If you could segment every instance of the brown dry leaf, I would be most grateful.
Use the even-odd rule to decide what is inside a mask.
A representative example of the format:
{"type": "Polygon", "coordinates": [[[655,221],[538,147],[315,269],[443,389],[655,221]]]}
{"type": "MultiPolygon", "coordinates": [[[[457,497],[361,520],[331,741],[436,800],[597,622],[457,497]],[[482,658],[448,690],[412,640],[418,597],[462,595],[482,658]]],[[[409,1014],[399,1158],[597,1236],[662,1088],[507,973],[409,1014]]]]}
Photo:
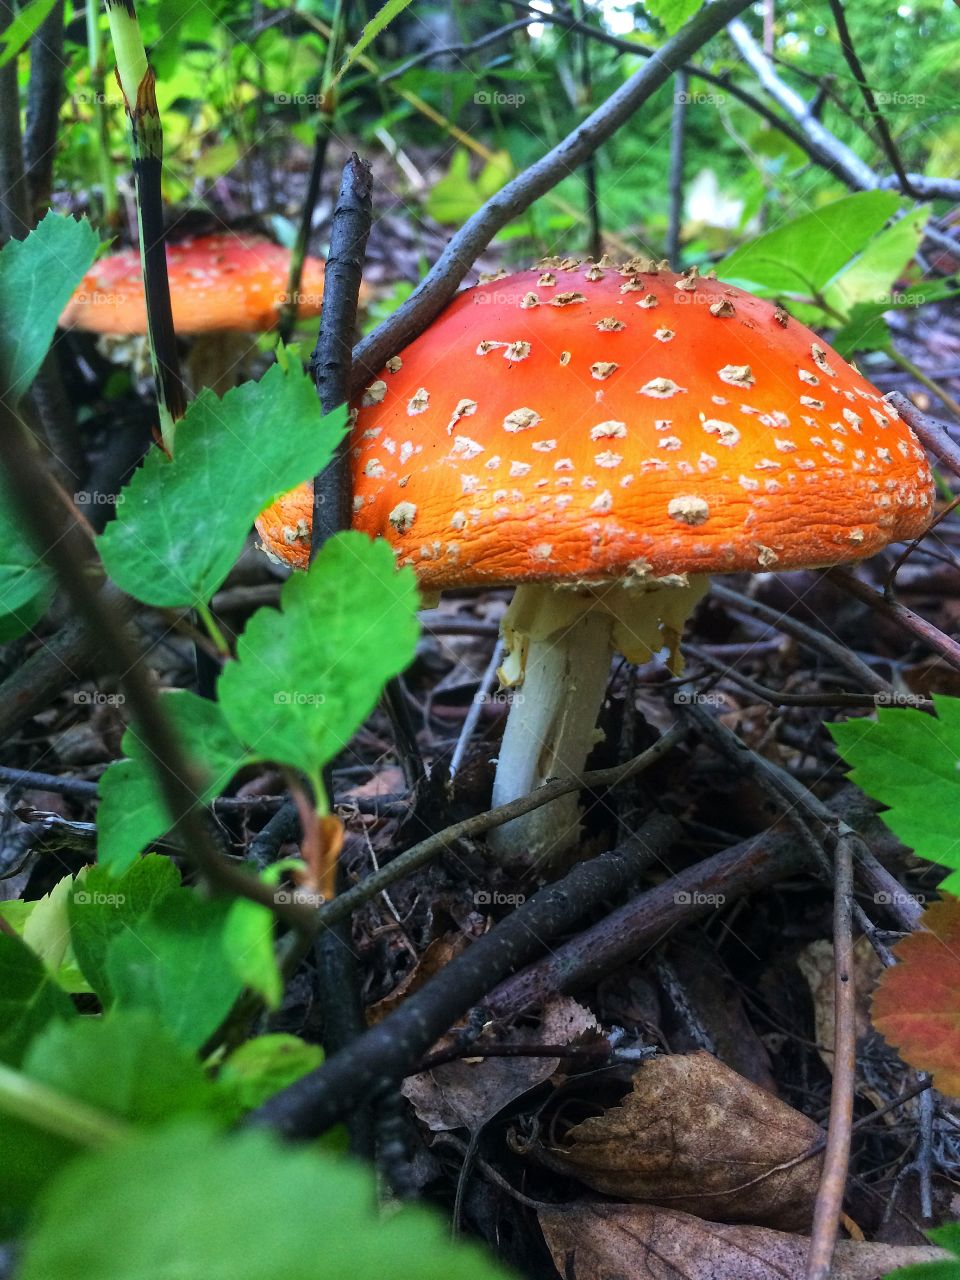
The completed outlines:
{"type": "MultiPolygon", "coordinates": [[[[833,1071],[835,1024],[834,961],[833,942],[821,938],[809,944],[797,955],[797,964],[810,989],[814,1007],[815,1033],[819,1056],[828,1070],[833,1071]]],[[[858,939],[854,947],[855,1015],[856,1033],[859,1042],[871,1033],[870,1010],[870,998],[883,972],[883,966],[868,939],[864,937],[858,939]]]]}
{"type": "Polygon", "coordinates": [[[387,995],[366,1009],[367,1025],[375,1025],[459,954],[465,950],[470,940],[466,934],[459,932],[451,932],[432,941],[423,952],[416,964],[387,995]]]}
{"type": "MultiPolygon", "coordinates": [[[[685,1213],[642,1205],[586,1203],[539,1213],[540,1224],[558,1272],[566,1280],[620,1280],[624,1277],[642,1277],[646,1280],[803,1280],[808,1238],[754,1226],[732,1226],[705,1221],[685,1213]]],[[[837,1245],[831,1280],[878,1280],[893,1268],[950,1257],[934,1246],[898,1246],[842,1241],[837,1245]]]]}
{"type": "Polygon", "coordinates": [[[543,1161],[598,1191],[618,1197],[660,1203],[705,1217],[727,1221],[745,1221],[794,1230],[808,1225],[817,1188],[822,1157],[818,1155],[779,1170],[821,1140],[824,1132],[811,1120],[704,1052],[691,1054],[663,1056],[643,1064],[633,1077],[633,1091],[616,1107],[574,1126],[565,1137],[569,1146],[537,1152],[543,1161]]]}
{"type": "MultiPolygon", "coordinates": [[[[561,1061],[558,1057],[492,1057],[476,1061],[458,1060],[406,1079],[401,1088],[402,1093],[410,1100],[420,1119],[434,1132],[462,1128],[475,1133],[509,1103],[552,1075],[561,1061]]],[[[511,1043],[525,1041],[531,1045],[568,1045],[585,1033],[597,1030],[596,1021],[589,1011],[570,998],[560,997],[546,1006],[539,1026],[528,1030],[514,1030],[508,1035],[511,1043]]],[[[476,1047],[482,1048],[485,1042],[481,1039],[476,1047]]]]}
{"type": "Polygon", "coordinates": [[[375,773],[367,782],[345,791],[339,799],[344,803],[359,800],[370,800],[403,793],[408,789],[402,769],[398,766],[387,766],[375,773]]]}

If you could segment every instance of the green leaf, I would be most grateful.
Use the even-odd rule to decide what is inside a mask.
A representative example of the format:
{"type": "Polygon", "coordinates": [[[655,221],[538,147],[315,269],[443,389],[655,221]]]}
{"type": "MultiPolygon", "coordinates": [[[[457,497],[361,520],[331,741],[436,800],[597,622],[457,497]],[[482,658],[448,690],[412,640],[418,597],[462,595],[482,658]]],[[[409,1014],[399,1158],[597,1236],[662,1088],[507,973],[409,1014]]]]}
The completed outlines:
{"type": "Polygon", "coordinates": [[[74,878],[68,874],[60,880],[50,892],[34,903],[30,904],[33,908],[24,922],[21,938],[40,958],[59,986],[69,993],[90,993],[92,989],[85,980],[77,964],[71,941],[71,932],[68,914],[69,903],[74,891],[74,878]]]}
{"type": "Polygon", "coordinates": [[[386,27],[391,22],[411,4],[413,0],[387,0],[370,21],[366,23],[357,41],[347,54],[330,87],[336,86],[369,45],[386,27]]]}
{"type": "Polygon", "coordinates": [[[194,890],[182,889],[161,898],[148,915],[109,943],[106,958],[106,973],[118,1009],[144,1009],[154,1012],[179,1043],[193,1049],[201,1046],[225,1018],[243,985],[234,972],[224,941],[225,923],[231,905],[226,899],[204,899],[194,890]]]}
{"type": "Polygon", "coordinates": [[[225,944],[233,970],[243,983],[261,995],[268,1008],[275,1009],[279,1006],[283,989],[283,981],[277,958],[274,941],[275,916],[267,908],[249,900],[237,899],[232,905],[225,925],[225,944]]]}
{"type": "Polygon", "coordinates": [[[0,36],[0,69],[20,52],[54,7],[56,0],[33,0],[19,11],[0,36]]]}
{"type": "MultiPolygon", "coordinates": [[[[99,860],[115,873],[123,872],[132,864],[145,846],[169,830],[171,820],[155,777],[152,758],[133,725],[125,731],[122,747],[129,757],[111,764],[100,780],[100,802],[97,819],[99,838],[99,860]]],[[[204,784],[202,798],[206,804],[219,795],[231,778],[251,757],[227,724],[220,705],[186,690],[174,690],[163,694],[163,704],[188,756],[194,764],[204,784]]]]}
{"type": "MultiPolygon", "coordinates": [[[[152,1014],[140,1011],[111,1011],[102,1017],[53,1022],[32,1041],[23,1064],[22,1073],[32,1081],[59,1093],[72,1114],[79,1103],[109,1118],[133,1122],[139,1126],[163,1124],[175,1115],[206,1114],[227,1125],[238,1116],[235,1094],[210,1079],[194,1055],[180,1046],[152,1014]]],[[[0,1199],[22,1213],[53,1175],[78,1153],[77,1138],[19,1117],[4,1116],[0,1125],[0,1199]]],[[[0,1110],[4,1099],[0,1088],[0,1110]]]]}
{"type": "Polygon", "coordinates": [[[237,661],[229,664],[220,680],[220,702],[230,727],[262,757],[303,770],[317,784],[323,766],[345,748],[356,729],[370,713],[386,680],[403,670],[414,655],[418,630],[415,614],[418,603],[414,574],[410,569],[396,570],[392,549],[384,540],[372,541],[359,532],[346,532],[329,539],[307,572],[290,577],[281,590],[281,613],[267,607],[254,614],[237,644],[237,661]]]}
{"type": "Polygon", "coordinates": [[[951,817],[960,807],[960,699],[933,694],[936,718],[915,709],[878,708],[876,720],[857,719],[827,726],[844,760],[852,766],[851,779],[872,797],[889,808],[881,816],[888,827],[920,857],[954,870],[940,887],[956,895],[960,887],[960,846],[951,817]]]}
{"type": "Polygon", "coordinates": [[[72,1001],[58,986],[39,958],[19,939],[0,932],[0,1061],[18,1066],[31,1039],[53,1019],[75,1017],[72,1001]]]}
{"type": "Polygon", "coordinates": [[[863,250],[900,206],[900,197],[893,192],[871,191],[854,194],[833,202],[780,226],[737,249],[717,266],[718,277],[762,296],[795,295],[808,298],[823,290],[839,271],[863,250]]]}
{"type": "Polygon", "coordinates": [[[381,1280],[392,1275],[411,1280],[494,1280],[506,1274],[474,1246],[452,1242],[441,1219],[416,1206],[383,1217],[378,1211],[375,1178],[360,1166],[310,1149],[285,1146],[263,1131],[224,1136],[195,1120],[131,1139],[99,1154],[81,1157],[62,1173],[45,1197],[18,1271],[19,1280],[165,1280],[172,1276],[229,1276],[231,1280],[285,1280],[305,1276],[315,1280],[381,1280]]]}
{"type": "Polygon", "coordinates": [[[666,30],[668,35],[672,35],[702,7],[702,0],[644,0],[644,6],[648,13],[662,24],[666,30]]]}
{"type": "Polygon", "coordinates": [[[324,1056],[321,1048],[290,1034],[269,1034],[247,1041],[234,1051],[224,1064],[218,1076],[218,1083],[235,1097],[241,1112],[253,1110],[274,1094],[321,1065],[324,1056]]]}
{"type": "Polygon", "coordinates": [[[124,491],[117,515],[97,541],[107,571],[117,584],[138,599],[161,608],[204,605],[223,581],[238,556],[255,517],[278,496],[316,474],[329,460],[347,419],[344,406],[323,417],[312,381],[298,366],[285,369],[278,363],[270,367],[259,383],[247,382],[218,398],[208,389],[199,394],[178,424],[174,459],[155,449],[124,491]]]}
{"type": "Polygon", "coordinates": [[[52,575],[22,530],[21,522],[12,507],[5,481],[0,477],[0,643],[4,643],[31,629],[47,609],[54,591],[54,581],[52,575]]]}
{"type": "Polygon", "coordinates": [[[104,1003],[109,1004],[113,998],[106,965],[107,953],[112,939],[131,930],[135,932],[139,923],[160,899],[180,889],[180,875],[170,859],[151,853],[134,863],[123,876],[116,877],[103,865],[88,867],[77,880],[74,892],[68,904],[72,947],[83,974],[104,1003]]]}
{"type": "Polygon", "coordinates": [[[842,269],[824,290],[824,298],[840,314],[847,315],[857,303],[876,302],[885,298],[919,248],[930,212],[930,206],[919,206],[911,210],[891,226],[874,236],[855,259],[842,269]]]}
{"type": "Polygon", "coordinates": [[[960,1280],[960,1223],[952,1222],[927,1232],[933,1243],[954,1254],[954,1258],[934,1262],[922,1263],[901,1268],[889,1274],[886,1280],[960,1280]]]}
{"type": "Polygon", "coordinates": [[[847,323],[832,337],[831,344],[840,355],[849,358],[858,350],[878,350],[889,351],[891,347],[890,331],[884,316],[887,311],[915,308],[933,302],[958,297],[958,282],[953,279],[940,279],[933,281],[924,281],[877,301],[856,303],[849,311],[847,323]]]}
{"type": "Polygon", "coordinates": [[[60,315],[94,258],[99,242],[95,231],[85,219],[79,221],[50,211],[30,234],[21,241],[10,239],[0,251],[0,395],[17,402],[28,390],[51,344],[60,315]]]}

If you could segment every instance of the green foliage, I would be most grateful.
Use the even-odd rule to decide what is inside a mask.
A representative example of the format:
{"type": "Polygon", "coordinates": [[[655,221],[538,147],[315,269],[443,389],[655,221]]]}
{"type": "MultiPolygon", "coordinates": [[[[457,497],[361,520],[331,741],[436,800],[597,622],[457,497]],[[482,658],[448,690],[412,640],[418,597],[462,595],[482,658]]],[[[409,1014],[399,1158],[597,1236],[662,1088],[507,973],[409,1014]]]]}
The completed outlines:
{"type": "Polygon", "coordinates": [[[116,518],[98,540],[98,547],[110,577],[122,588],[147,604],[170,607],[204,605],[223,581],[238,556],[255,517],[279,495],[316,474],[329,461],[346,419],[343,407],[323,417],[312,381],[298,368],[272,366],[258,383],[243,383],[220,399],[205,389],[178,423],[176,453],[172,459],[154,449],[126,488],[116,518]]]}
{"type": "Polygon", "coordinates": [[[921,857],[953,870],[940,887],[953,894],[960,892],[960,850],[952,824],[944,815],[956,814],[960,801],[960,699],[933,694],[936,718],[912,708],[895,709],[879,707],[876,720],[858,719],[827,726],[845,761],[852,766],[851,779],[868,794],[889,808],[882,816],[888,827],[921,857]]]}
{"type": "Polygon", "coordinates": [[[88,222],[56,214],[51,211],[24,240],[8,240],[0,252],[0,394],[15,403],[26,393],[37,373],[53,338],[59,318],[74,290],[93,261],[99,242],[96,234],[88,222]]]}
{"type": "Polygon", "coordinates": [[[644,8],[663,25],[669,35],[673,34],[702,7],[702,0],[644,0],[644,8]]]}
{"type": "Polygon", "coordinates": [[[66,1019],[74,1016],[73,1006],[67,995],[58,987],[38,956],[20,939],[0,931],[0,1062],[18,1066],[32,1037],[54,1019],[66,1019]]]}
{"type": "Polygon", "coordinates": [[[219,686],[224,717],[239,738],[251,744],[260,757],[302,769],[319,789],[320,770],[341,750],[372,709],[385,681],[405,668],[415,652],[417,593],[412,570],[396,571],[392,550],[387,544],[350,531],[329,540],[306,573],[289,578],[281,591],[281,612],[263,608],[252,617],[237,645],[237,660],[226,668],[219,686]]]}
{"type": "Polygon", "coordinates": [[[234,1096],[241,1111],[253,1110],[274,1094],[321,1065],[324,1054],[319,1046],[308,1044],[296,1036],[285,1034],[269,1034],[252,1039],[237,1048],[224,1063],[219,1075],[219,1082],[222,1088],[234,1096]]]}
{"type": "Polygon", "coordinates": [[[413,0],[385,0],[385,2],[364,27],[357,41],[349,51],[331,84],[336,86],[378,35],[400,14],[411,4],[413,0]]]}
{"type": "MultiPolygon", "coordinates": [[[[171,821],[156,778],[155,764],[134,725],[125,732],[122,745],[129,758],[115,762],[107,769],[100,782],[101,801],[98,813],[99,859],[115,873],[124,872],[146,846],[169,830],[171,821]]],[[[194,763],[203,782],[202,800],[207,803],[219,795],[236,772],[253,757],[232,731],[225,718],[221,705],[184,690],[174,690],[163,695],[163,705],[189,757],[194,763]]]]}
{"type": "Polygon", "coordinates": [[[509,155],[504,151],[497,152],[484,166],[475,180],[470,178],[470,158],[466,148],[458,148],[452,155],[448,173],[434,184],[427,199],[427,211],[436,220],[444,224],[459,226],[481,207],[484,203],[512,177],[513,171],[509,155]]]}
{"type": "Polygon", "coordinates": [[[182,889],[162,897],[145,917],[110,943],[106,958],[107,977],[118,1009],[148,1009],[156,1014],[172,1036],[181,1044],[196,1050],[211,1036],[228,1013],[242,987],[225,940],[226,923],[231,904],[223,898],[207,899],[191,890],[182,889]]]}
{"type": "Polygon", "coordinates": [[[960,1280],[960,1223],[953,1222],[929,1231],[928,1235],[933,1243],[952,1253],[954,1257],[940,1261],[924,1263],[901,1268],[889,1274],[886,1280],[960,1280]]]}
{"type": "Polygon", "coordinates": [[[21,1280],[88,1280],[158,1280],[175,1270],[186,1276],[229,1275],[232,1280],[287,1280],[298,1276],[337,1280],[347,1274],[359,1280],[402,1274],[406,1280],[492,1280],[504,1274],[474,1247],[452,1243],[440,1223],[425,1211],[410,1207],[383,1219],[377,1215],[374,1177],[357,1166],[312,1150],[285,1146],[261,1132],[222,1137],[209,1125],[193,1120],[121,1143],[106,1152],[81,1158],[63,1173],[44,1199],[19,1272],[21,1280]]]}
{"type": "Polygon", "coordinates": [[[56,0],[30,0],[15,16],[0,36],[0,69],[18,54],[54,7],[56,0]]]}
{"type": "Polygon", "coordinates": [[[734,251],[717,266],[718,277],[761,296],[770,297],[795,297],[813,303],[870,242],[900,207],[902,198],[892,192],[872,191],[845,197],[781,225],[734,251]]]}
{"type": "Polygon", "coordinates": [[[0,643],[10,640],[30,629],[46,611],[53,593],[53,580],[42,560],[24,534],[19,520],[11,505],[5,481],[0,477],[0,585],[0,643]]]}

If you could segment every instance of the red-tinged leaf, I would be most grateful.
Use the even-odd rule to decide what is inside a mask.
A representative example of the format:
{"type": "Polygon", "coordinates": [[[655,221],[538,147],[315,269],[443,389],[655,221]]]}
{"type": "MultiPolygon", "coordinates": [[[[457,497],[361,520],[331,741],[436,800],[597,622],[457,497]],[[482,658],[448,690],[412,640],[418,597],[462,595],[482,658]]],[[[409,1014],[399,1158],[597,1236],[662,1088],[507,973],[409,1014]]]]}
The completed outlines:
{"type": "Polygon", "coordinates": [[[903,939],[893,950],[899,964],[885,972],[873,1000],[872,1015],[875,1027],[911,1067],[932,1073],[936,1088],[947,1094],[960,1097],[960,899],[947,897],[924,911],[919,930],[903,939]]]}

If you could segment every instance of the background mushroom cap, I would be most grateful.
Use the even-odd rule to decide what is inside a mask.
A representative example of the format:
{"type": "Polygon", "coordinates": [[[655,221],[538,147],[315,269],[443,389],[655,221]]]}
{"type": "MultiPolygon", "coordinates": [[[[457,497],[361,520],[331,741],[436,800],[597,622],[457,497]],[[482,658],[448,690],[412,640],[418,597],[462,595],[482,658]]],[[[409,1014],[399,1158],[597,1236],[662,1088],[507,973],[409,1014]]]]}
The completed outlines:
{"type": "MultiPolygon", "coordinates": [[[[221,331],[257,332],[270,329],[276,324],[286,293],[291,252],[256,234],[220,233],[187,239],[166,247],[175,330],[182,335],[221,331]]],[[[61,317],[60,326],[113,335],[146,334],[146,311],[139,250],[133,247],[99,260],[87,273],[61,317]]],[[[299,310],[300,317],[319,315],[323,290],[324,262],[307,256],[304,263],[299,310]]]]}
{"type": "MultiPolygon", "coordinates": [[[[466,291],[366,389],[353,432],[354,527],[390,540],[401,564],[413,564],[425,588],[578,580],[596,582],[646,574],[705,573],[824,565],[864,558],[894,540],[917,536],[929,522],[933,498],[931,471],[917,438],[866,379],[782,308],[719,281],[669,272],[570,264],[546,264],[466,291]]],[[[310,520],[310,486],[302,486],[262,515],[257,525],[267,549],[293,565],[307,563],[310,520]]]]}

